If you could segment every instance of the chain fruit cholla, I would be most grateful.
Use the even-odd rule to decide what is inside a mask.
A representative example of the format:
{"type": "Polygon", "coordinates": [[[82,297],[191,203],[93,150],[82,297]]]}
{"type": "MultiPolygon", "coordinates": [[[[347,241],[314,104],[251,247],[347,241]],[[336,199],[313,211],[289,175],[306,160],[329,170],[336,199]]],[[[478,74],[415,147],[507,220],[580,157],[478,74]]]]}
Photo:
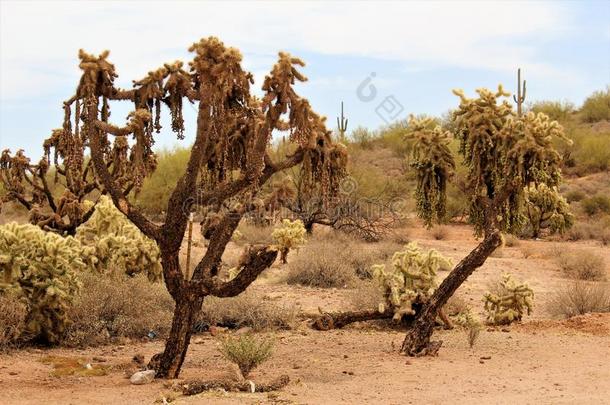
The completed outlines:
{"type": "Polygon", "coordinates": [[[385,312],[386,308],[392,308],[394,315],[393,320],[400,321],[404,315],[414,315],[415,311],[413,307],[414,304],[422,304],[426,302],[436,287],[435,279],[438,269],[451,266],[450,261],[435,250],[423,251],[415,242],[411,242],[401,251],[394,253],[392,260],[392,268],[386,272],[386,266],[382,264],[372,266],[374,278],[378,281],[382,289],[384,301],[379,304],[379,312],[385,312]]]}

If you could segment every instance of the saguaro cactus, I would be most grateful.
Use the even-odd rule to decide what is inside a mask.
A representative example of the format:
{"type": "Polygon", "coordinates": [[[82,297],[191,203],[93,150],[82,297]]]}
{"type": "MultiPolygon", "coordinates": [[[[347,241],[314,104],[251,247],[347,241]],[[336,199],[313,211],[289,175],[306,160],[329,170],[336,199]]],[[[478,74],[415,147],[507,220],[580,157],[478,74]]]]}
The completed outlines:
{"type": "Polygon", "coordinates": [[[523,80],[523,84],[521,84],[521,70],[522,69],[518,68],[517,81],[517,94],[513,95],[513,99],[517,105],[517,115],[520,116],[522,115],[522,105],[526,97],[526,80],[523,80]]]}
{"type": "Polygon", "coordinates": [[[347,130],[348,119],[344,117],[344,113],[343,102],[341,102],[341,116],[337,118],[337,125],[339,133],[339,136],[342,142],[345,138],[345,134],[347,130]]]}

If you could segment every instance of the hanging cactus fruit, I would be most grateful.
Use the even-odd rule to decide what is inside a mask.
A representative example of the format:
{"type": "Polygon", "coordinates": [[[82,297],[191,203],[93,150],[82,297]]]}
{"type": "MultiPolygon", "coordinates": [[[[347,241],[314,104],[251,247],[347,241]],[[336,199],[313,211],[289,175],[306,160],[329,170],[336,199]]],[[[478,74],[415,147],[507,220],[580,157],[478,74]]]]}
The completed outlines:
{"type": "Polygon", "coordinates": [[[88,221],[77,228],[76,238],[84,244],[94,248],[97,259],[96,267],[98,271],[105,271],[111,269],[123,272],[129,275],[140,273],[145,273],[151,281],[160,280],[162,273],[160,262],[160,252],[155,242],[145,236],[118,210],[107,196],[102,196],[97,204],[94,212],[88,221]]]}
{"type": "Polygon", "coordinates": [[[93,262],[92,249],[82,247],[79,241],[71,237],[62,237],[54,233],[42,231],[39,227],[29,224],[21,225],[13,223],[0,225],[0,294],[11,292],[27,304],[28,312],[23,336],[44,343],[58,343],[69,323],[66,311],[80,287],[77,276],[79,272],[86,270],[88,266],[83,257],[93,262]]]}
{"type": "Polygon", "coordinates": [[[496,325],[506,325],[516,321],[520,321],[525,313],[529,316],[533,309],[533,302],[534,294],[532,289],[525,283],[517,283],[510,274],[504,274],[499,285],[498,291],[494,293],[490,292],[486,293],[483,298],[485,311],[488,313],[487,318],[488,323],[496,325]]]}
{"type": "Polygon", "coordinates": [[[414,242],[410,242],[403,251],[393,253],[391,270],[387,271],[384,264],[372,266],[373,277],[379,282],[385,300],[379,304],[379,311],[384,313],[388,307],[394,311],[394,321],[400,321],[404,315],[415,315],[413,305],[426,303],[436,287],[435,279],[437,271],[441,268],[451,266],[450,261],[435,250],[424,251],[414,242]]]}
{"type": "Polygon", "coordinates": [[[290,249],[300,248],[306,241],[305,237],[306,231],[301,220],[290,221],[289,219],[284,219],[279,227],[275,228],[272,233],[272,236],[281,255],[281,260],[283,264],[287,263],[287,256],[290,249]]]}

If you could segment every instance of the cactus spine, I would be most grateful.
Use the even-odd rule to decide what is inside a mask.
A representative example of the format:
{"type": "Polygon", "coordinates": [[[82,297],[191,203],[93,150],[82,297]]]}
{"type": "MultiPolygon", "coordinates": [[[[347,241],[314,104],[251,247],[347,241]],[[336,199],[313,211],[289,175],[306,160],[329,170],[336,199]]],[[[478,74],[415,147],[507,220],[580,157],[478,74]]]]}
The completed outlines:
{"type": "Polygon", "coordinates": [[[522,105],[525,99],[526,95],[526,80],[523,80],[523,84],[521,84],[521,70],[522,69],[518,68],[517,81],[518,86],[517,87],[517,95],[513,95],[514,100],[517,105],[517,113],[519,117],[522,115],[522,105]]]}

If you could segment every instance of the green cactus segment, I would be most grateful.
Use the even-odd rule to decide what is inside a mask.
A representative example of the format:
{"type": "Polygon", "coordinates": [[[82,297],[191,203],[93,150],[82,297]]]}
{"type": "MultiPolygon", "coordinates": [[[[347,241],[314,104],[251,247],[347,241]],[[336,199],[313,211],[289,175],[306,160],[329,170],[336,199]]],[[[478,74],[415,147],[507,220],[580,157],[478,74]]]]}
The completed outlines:
{"type": "Polygon", "coordinates": [[[382,290],[384,301],[379,303],[379,312],[385,312],[387,308],[391,308],[394,313],[393,319],[398,322],[405,315],[415,315],[414,304],[423,304],[427,301],[436,288],[435,276],[439,268],[451,267],[451,262],[435,250],[424,251],[414,242],[410,242],[403,251],[393,253],[391,269],[387,270],[385,265],[381,264],[372,266],[373,276],[378,282],[382,290]]]}
{"type": "Polygon", "coordinates": [[[498,325],[506,325],[516,321],[520,321],[524,314],[530,315],[533,309],[534,291],[525,283],[519,283],[514,280],[510,274],[504,274],[497,292],[493,293],[489,292],[484,295],[484,308],[487,313],[487,319],[488,323],[498,325]]]}
{"type": "Polygon", "coordinates": [[[152,282],[161,279],[162,269],[160,262],[160,252],[155,242],[145,236],[118,210],[107,196],[102,196],[96,206],[95,211],[87,222],[78,227],[76,237],[84,245],[91,246],[94,251],[93,255],[98,259],[94,264],[98,271],[114,270],[123,272],[129,275],[140,273],[145,273],[152,282]]]}
{"type": "Polygon", "coordinates": [[[76,274],[88,268],[88,264],[82,259],[89,256],[90,250],[83,255],[83,248],[78,240],[71,237],[64,238],[54,233],[45,232],[35,225],[10,223],[0,226],[0,271],[2,275],[0,285],[0,294],[11,291],[28,305],[26,327],[23,334],[32,339],[47,343],[58,343],[69,324],[66,310],[81,287],[76,274]]]}

